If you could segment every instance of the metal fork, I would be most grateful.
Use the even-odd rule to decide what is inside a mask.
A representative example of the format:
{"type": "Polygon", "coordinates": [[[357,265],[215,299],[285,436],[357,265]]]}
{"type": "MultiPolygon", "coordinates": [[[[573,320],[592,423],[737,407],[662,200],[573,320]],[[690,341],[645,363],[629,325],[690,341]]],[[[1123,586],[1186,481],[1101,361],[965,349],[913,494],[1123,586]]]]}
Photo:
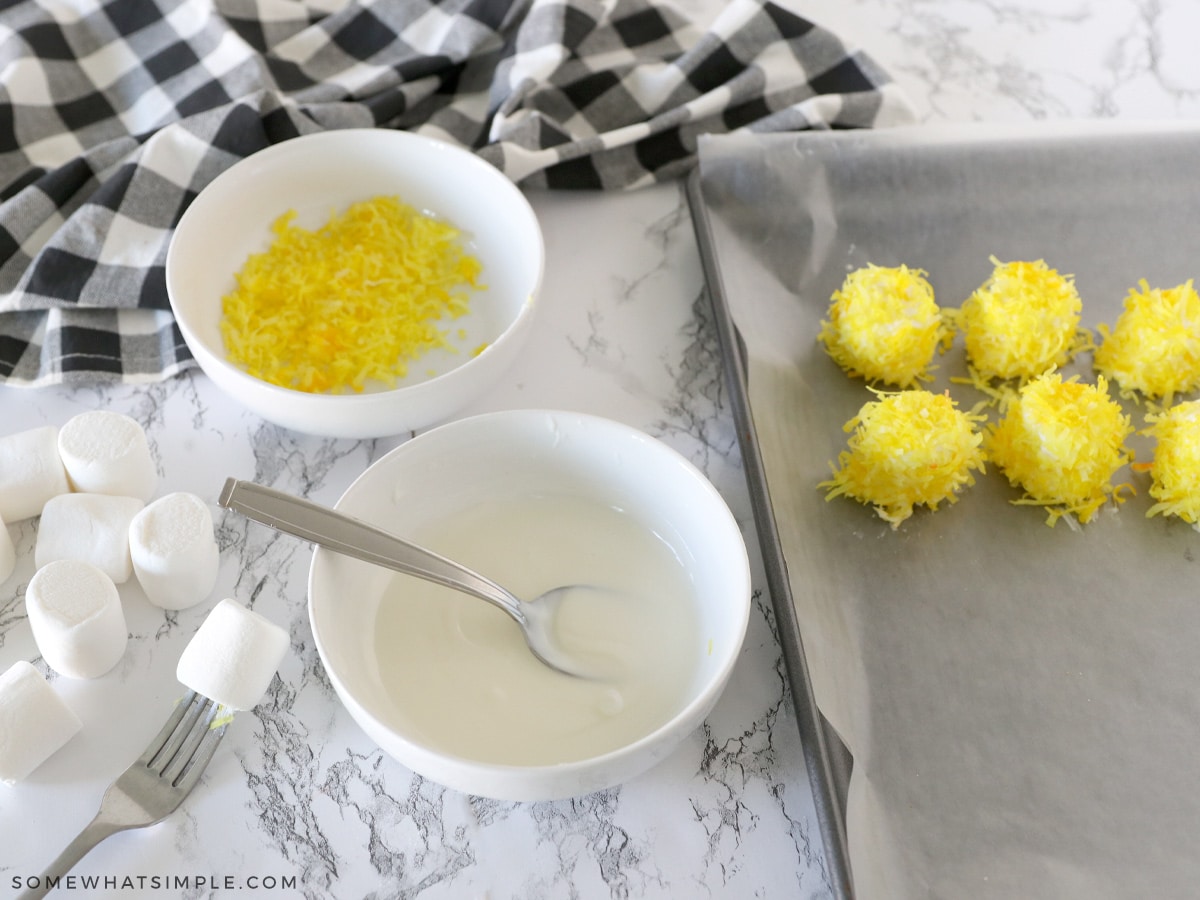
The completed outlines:
{"type": "Polygon", "coordinates": [[[179,702],[161,730],[138,759],[105,791],[97,815],[46,869],[36,884],[21,894],[18,900],[33,900],[44,896],[58,885],[67,872],[100,842],[120,831],[145,827],[158,823],[177,809],[196,784],[217,748],[229,723],[216,702],[191,690],[179,702]]]}

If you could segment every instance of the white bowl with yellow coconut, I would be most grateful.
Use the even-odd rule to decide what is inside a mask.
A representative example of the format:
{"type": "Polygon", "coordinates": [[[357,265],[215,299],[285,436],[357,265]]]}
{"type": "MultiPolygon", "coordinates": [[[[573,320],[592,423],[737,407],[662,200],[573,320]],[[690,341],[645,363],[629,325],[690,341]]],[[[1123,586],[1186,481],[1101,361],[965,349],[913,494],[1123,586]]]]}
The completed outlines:
{"type": "Polygon", "coordinates": [[[404,433],[444,420],[491,387],[516,358],[529,331],[543,275],[544,245],[536,216],[521,191],[494,168],[471,153],[435,139],[387,129],[345,129],[294,138],[251,155],[216,177],[186,210],[173,236],[165,266],[169,300],[184,340],[202,370],[229,395],[268,421],[300,432],[337,437],[362,438],[404,433]]]}

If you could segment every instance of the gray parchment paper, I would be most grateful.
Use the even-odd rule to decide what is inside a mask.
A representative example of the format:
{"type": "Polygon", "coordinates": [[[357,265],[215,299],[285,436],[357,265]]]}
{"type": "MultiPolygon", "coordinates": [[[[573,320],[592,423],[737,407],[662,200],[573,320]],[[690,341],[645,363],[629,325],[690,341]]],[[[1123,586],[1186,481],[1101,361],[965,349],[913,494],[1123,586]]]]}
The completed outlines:
{"type": "MultiPolygon", "coordinates": [[[[955,308],[992,272],[991,260],[1040,259],[1077,279],[1087,326],[1114,322],[1129,288],[1143,278],[1163,288],[1200,275],[1200,127],[1091,124],[1032,127],[937,127],[705,139],[701,153],[701,182],[727,302],[747,350],[749,399],[818,705],[854,755],[847,819],[850,863],[859,900],[1030,898],[1192,898],[1200,896],[1200,593],[1200,533],[1178,519],[1147,518],[1149,476],[1123,468],[1115,480],[1131,482],[1138,494],[1118,508],[1110,504],[1087,527],[1047,526],[1043,509],[1010,503],[1020,494],[992,467],[953,505],[918,512],[894,531],[868,507],[842,498],[827,503],[817,486],[848,439],[842,427],[872,395],[831,361],[815,341],[831,295],[849,271],[869,262],[925,268],[941,305],[955,308]]],[[[948,389],[964,409],[983,397],[949,378],[965,372],[961,339],[940,361],[933,390],[948,389]]],[[[1068,370],[1093,381],[1090,353],[1068,370]]],[[[1130,439],[1141,461],[1153,453],[1145,437],[1130,439]]],[[[1144,408],[1125,403],[1136,427],[1144,427],[1144,408]]]]}

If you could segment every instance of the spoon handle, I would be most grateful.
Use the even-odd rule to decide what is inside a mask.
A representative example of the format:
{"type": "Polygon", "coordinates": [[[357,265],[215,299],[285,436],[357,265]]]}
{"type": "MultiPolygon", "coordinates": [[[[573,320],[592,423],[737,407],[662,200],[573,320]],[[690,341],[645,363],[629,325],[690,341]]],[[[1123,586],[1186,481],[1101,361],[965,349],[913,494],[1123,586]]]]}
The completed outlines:
{"type": "Polygon", "coordinates": [[[257,522],[339,553],[468,593],[498,606],[520,623],[525,624],[525,615],[517,598],[491,580],[453,561],[364,522],[334,510],[259,484],[228,478],[218,499],[219,505],[240,513],[257,522]]]}

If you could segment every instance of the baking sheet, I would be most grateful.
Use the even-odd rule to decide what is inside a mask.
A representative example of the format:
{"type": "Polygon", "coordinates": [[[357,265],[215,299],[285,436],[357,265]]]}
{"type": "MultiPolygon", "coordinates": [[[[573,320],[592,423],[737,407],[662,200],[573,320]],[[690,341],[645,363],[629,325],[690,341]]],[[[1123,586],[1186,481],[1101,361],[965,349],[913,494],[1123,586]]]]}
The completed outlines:
{"type": "MultiPolygon", "coordinates": [[[[817,487],[846,441],[842,426],[872,395],[833,363],[816,342],[821,316],[847,272],[868,262],[925,268],[942,306],[958,306],[992,271],[991,259],[1041,259],[1077,279],[1087,326],[1115,321],[1125,295],[1142,277],[1163,288],[1200,275],[1200,233],[1192,226],[1200,206],[1200,129],[1190,125],[1080,123],[1021,127],[972,126],[705,138],[701,143],[699,183],[722,293],[743,344],[750,409],[815,701],[853,756],[846,815],[847,851],[859,900],[931,898],[1194,898],[1200,878],[1200,694],[1192,684],[1200,649],[1200,533],[1176,519],[1149,518],[1148,476],[1125,469],[1115,479],[1132,483],[1138,494],[1080,528],[1046,526],[1044,510],[1010,503],[1019,495],[993,468],[954,505],[919,512],[894,531],[868,507],[843,499],[827,502],[817,487]]],[[[970,407],[982,395],[950,378],[966,374],[960,338],[940,362],[934,385],[970,407]]],[[[1067,370],[1092,379],[1090,353],[1067,370]]],[[[1150,459],[1152,446],[1139,437],[1130,441],[1140,460],[1150,459]]],[[[1136,426],[1146,410],[1126,403],[1136,426]]]]}

